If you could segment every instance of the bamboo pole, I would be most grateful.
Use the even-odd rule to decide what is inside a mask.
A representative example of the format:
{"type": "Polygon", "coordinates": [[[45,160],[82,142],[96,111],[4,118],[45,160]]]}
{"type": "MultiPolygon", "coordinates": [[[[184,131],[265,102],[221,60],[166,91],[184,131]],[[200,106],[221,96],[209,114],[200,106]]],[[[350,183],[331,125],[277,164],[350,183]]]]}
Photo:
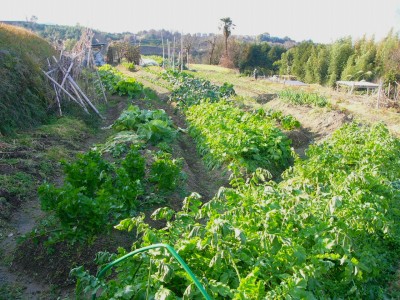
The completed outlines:
{"type": "Polygon", "coordinates": [[[172,57],[172,69],[175,70],[175,51],[176,43],[175,34],[174,36],[173,42],[172,57]]]}
{"type": "Polygon", "coordinates": [[[51,70],[46,72],[46,74],[48,74],[49,75],[59,69],[57,68],[55,68],[51,70]]]}
{"type": "Polygon", "coordinates": [[[169,67],[171,65],[170,62],[170,44],[168,38],[167,41],[167,46],[168,50],[167,48],[168,53],[168,57],[169,67]]]}
{"type": "Polygon", "coordinates": [[[90,114],[88,110],[87,109],[86,104],[85,106],[84,102],[79,93],[72,84],[70,85],[72,90],[73,90],[79,101],[79,103],[78,103],[84,110],[87,114],[90,114]]]}
{"type": "MultiPolygon", "coordinates": [[[[57,105],[60,117],[61,116],[62,116],[61,104],[60,103],[59,94],[55,84],[53,82],[53,87],[55,92],[57,105]]],[[[51,68],[51,65],[49,60],[47,57],[47,60],[49,68],[51,68]]],[[[49,77],[51,76],[47,74],[47,73],[45,73],[47,77],[51,78],[49,77]]]]}
{"type": "Polygon", "coordinates": [[[382,81],[380,81],[380,84],[378,89],[377,102],[377,108],[379,108],[380,103],[380,99],[382,87],[382,81]]]}
{"type": "Polygon", "coordinates": [[[100,85],[104,100],[105,100],[105,103],[109,102],[107,100],[107,98],[105,92],[105,90],[101,80],[101,78],[97,69],[95,65],[94,59],[93,55],[92,58],[93,68],[94,68],[98,78],[100,85]]]}
{"type": "Polygon", "coordinates": [[[68,75],[68,79],[71,84],[80,92],[82,96],[92,109],[98,114],[101,119],[105,119],[104,118],[96,108],[87,97],[80,88],[70,75],[68,75]]]}
{"type": "Polygon", "coordinates": [[[74,63],[72,62],[74,61],[72,61],[62,81],[61,86],[63,86],[67,78],[67,77],[69,74],[71,70],[74,63]]]}
{"type": "Polygon", "coordinates": [[[77,100],[65,89],[58,83],[52,78],[48,75],[46,73],[43,69],[42,71],[50,81],[51,81],[56,85],[65,93],[73,100],[78,103],[79,103],[78,100],[77,100]]]}
{"type": "MultiPolygon", "coordinates": [[[[105,119],[91,102],[88,98],[80,88],[76,82],[75,82],[70,74],[67,74],[67,78],[71,84],[71,85],[75,87],[77,91],[81,94],[84,99],[93,110],[98,114],[101,119],[105,119]]],[[[55,57],[53,55],[53,58],[57,63],[64,74],[65,74],[65,70],[64,69],[59,63],[55,57]]]]}
{"type": "Polygon", "coordinates": [[[161,30],[162,47],[163,55],[162,68],[165,69],[165,61],[164,63],[165,59],[165,53],[164,44],[162,32],[161,30]]]}
{"type": "Polygon", "coordinates": [[[181,32],[181,49],[180,53],[181,53],[180,59],[181,67],[181,71],[183,71],[183,32],[181,32]]]}

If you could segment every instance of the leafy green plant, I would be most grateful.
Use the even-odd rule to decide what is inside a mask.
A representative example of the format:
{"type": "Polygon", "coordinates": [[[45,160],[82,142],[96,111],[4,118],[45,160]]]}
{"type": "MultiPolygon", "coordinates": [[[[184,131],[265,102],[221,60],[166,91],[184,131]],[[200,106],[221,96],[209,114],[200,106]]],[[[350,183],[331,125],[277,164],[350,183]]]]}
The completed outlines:
{"type": "Polygon", "coordinates": [[[263,110],[258,110],[257,113],[261,115],[266,115],[264,116],[269,117],[277,121],[281,125],[284,130],[292,130],[296,128],[300,128],[301,126],[300,122],[293,116],[289,114],[290,115],[284,115],[281,111],[275,110],[270,110],[266,112],[263,110]]]}
{"type": "Polygon", "coordinates": [[[116,88],[117,91],[120,96],[127,95],[128,97],[132,99],[136,96],[141,94],[143,90],[143,86],[139,83],[134,78],[130,77],[118,82],[116,88]]]}
{"type": "Polygon", "coordinates": [[[131,180],[138,180],[142,179],[145,175],[145,160],[140,154],[137,146],[133,145],[130,152],[126,155],[125,159],[121,163],[131,180]]]}
{"type": "Polygon", "coordinates": [[[221,98],[226,99],[236,94],[231,84],[225,83],[220,87],[211,83],[210,81],[193,77],[195,76],[182,72],[169,70],[163,74],[163,78],[173,84],[174,88],[169,100],[177,102],[178,107],[183,108],[190,107],[188,106],[199,104],[201,100],[207,99],[210,102],[215,102],[220,100],[221,98]]]}
{"type": "Polygon", "coordinates": [[[320,95],[315,93],[309,93],[301,91],[297,91],[289,89],[281,90],[278,94],[281,99],[292,104],[297,105],[306,105],[320,107],[326,107],[329,103],[326,97],[320,95]]]}
{"type": "Polygon", "coordinates": [[[71,163],[63,162],[65,175],[65,182],[76,188],[84,188],[84,192],[87,196],[91,197],[95,195],[99,188],[104,184],[107,179],[106,174],[110,172],[112,168],[111,164],[110,164],[102,158],[100,153],[95,151],[90,151],[84,154],[78,154],[78,158],[75,162],[71,163]]]}
{"type": "Polygon", "coordinates": [[[130,71],[135,71],[135,64],[132,62],[122,62],[122,65],[130,71]]]}
{"type": "Polygon", "coordinates": [[[135,80],[137,79],[131,77],[127,77],[112,66],[105,64],[99,68],[99,73],[105,88],[113,94],[117,93],[121,96],[127,95],[129,98],[133,98],[143,93],[143,85],[135,80]]]}
{"type": "Polygon", "coordinates": [[[77,160],[72,163],[64,163],[65,180],[64,185],[59,188],[47,183],[40,186],[38,190],[42,208],[47,211],[53,211],[58,219],[60,227],[58,232],[50,238],[55,241],[67,239],[73,242],[78,241],[84,241],[93,237],[97,234],[111,228],[112,221],[124,215],[132,213],[137,206],[137,198],[143,194],[143,187],[145,163],[144,159],[139,152],[137,147],[132,147],[124,159],[120,160],[120,165],[106,161],[99,152],[91,150],[87,153],[79,155],[77,160]]]}
{"type": "Polygon", "coordinates": [[[230,164],[231,171],[250,172],[254,172],[258,167],[267,169],[276,176],[277,174],[290,164],[291,158],[290,142],[284,134],[276,127],[274,122],[260,114],[253,114],[245,112],[235,107],[224,101],[214,103],[204,102],[199,105],[191,106],[186,112],[187,119],[189,122],[189,132],[196,141],[199,152],[203,155],[207,165],[210,167],[216,167],[222,164],[230,164]]]}
{"type": "Polygon", "coordinates": [[[170,141],[174,139],[176,135],[176,130],[171,126],[173,125],[171,120],[164,110],[141,110],[136,106],[131,105],[128,109],[124,111],[118,119],[114,122],[113,127],[119,131],[128,130],[135,130],[139,137],[154,144],[164,141],[170,141]]]}
{"type": "MultiPolygon", "coordinates": [[[[133,244],[133,249],[161,242],[171,244],[203,283],[208,293],[215,299],[336,299],[341,298],[364,299],[385,299],[390,297],[384,289],[397,265],[399,257],[400,217],[400,191],[398,187],[400,164],[398,157],[400,141],[390,136],[386,127],[381,124],[370,127],[351,124],[345,126],[324,142],[310,148],[307,160],[299,160],[286,172],[281,183],[266,181],[265,171],[258,169],[249,180],[235,181],[231,188],[221,188],[214,199],[202,205],[199,195],[193,194],[185,199],[181,211],[176,212],[169,208],[158,208],[151,217],[156,220],[167,220],[167,225],[161,229],[156,229],[144,223],[144,214],[123,220],[115,228],[128,231],[135,230],[139,240],[133,244]]],[[[101,299],[125,297],[127,292],[154,297],[164,293],[170,297],[191,298],[198,297],[196,289],[169,254],[163,251],[153,251],[144,256],[121,263],[109,281],[97,280],[87,272],[81,275],[81,281],[87,290],[102,288],[99,294],[101,299]]],[[[122,256],[126,252],[120,251],[117,256],[122,256]]]]}
{"type": "Polygon", "coordinates": [[[157,188],[161,191],[170,191],[175,190],[177,186],[183,178],[182,167],[183,163],[182,159],[173,159],[171,154],[162,152],[156,154],[155,160],[151,166],[150,172],[150,176],[149,180],[156,184],[157,188]]]}

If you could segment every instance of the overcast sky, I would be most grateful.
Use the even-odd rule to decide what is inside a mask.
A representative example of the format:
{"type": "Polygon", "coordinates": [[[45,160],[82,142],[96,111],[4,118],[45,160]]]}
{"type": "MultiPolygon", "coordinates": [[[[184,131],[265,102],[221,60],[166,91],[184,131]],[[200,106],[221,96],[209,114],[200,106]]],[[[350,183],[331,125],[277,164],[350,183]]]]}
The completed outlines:
{"type": "Polygon", "coordinates": [[[339,38],[350,35],[355,38],[360,37],[365,34],[369,37],[373,35],[378,41],[385,36],[392,27],[396,32],[400,30],[400,0],[266,0],[140,0],[22,0],[0,0],[0,20],[25,20],[33,15],[38,16],[38,23],[49,23],[67,25],[79,24],[108,32],[121,32],[125,31],[136,32],[141,30],[158,29],[165,29],[188,33],[218,33],[219,18],[231,17],[236,27],[232,34],[255,35],[266,32],[279,37],[289,36],[297,41],[312,39],[313,41],[329,43],[339,38]]]}

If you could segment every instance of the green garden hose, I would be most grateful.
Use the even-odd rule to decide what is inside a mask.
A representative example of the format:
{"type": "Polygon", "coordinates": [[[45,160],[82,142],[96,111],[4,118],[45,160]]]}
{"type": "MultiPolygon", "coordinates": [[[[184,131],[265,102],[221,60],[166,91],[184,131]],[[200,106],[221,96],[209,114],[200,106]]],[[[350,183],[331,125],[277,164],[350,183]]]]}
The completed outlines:
{"type": "MultiPolygon", "coordinates": [[[[100,279],[106,272],[108,270],[120,262],[130,257],[140,253],[145,252],[152,249],[159,248],[166,248],[185,270],[206,300],[211,300],[211,298],[206,291],[203,286],[188,266],[175,250],[169,245],[159,243],[161,244],[156,244],[140,248],[127,254],[105,266],[97,275],[97,278],[100,279]]],[[[95,300],[96,298],[96,293],[92,293],[92,299],[95,300]]]]}

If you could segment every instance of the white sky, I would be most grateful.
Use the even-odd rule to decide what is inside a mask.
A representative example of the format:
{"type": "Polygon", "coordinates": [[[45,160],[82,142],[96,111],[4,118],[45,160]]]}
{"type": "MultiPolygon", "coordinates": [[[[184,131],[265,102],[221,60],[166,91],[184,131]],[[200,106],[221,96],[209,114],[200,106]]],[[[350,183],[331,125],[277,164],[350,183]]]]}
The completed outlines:
{"type": "Polygon", "coordinates": [[[218,32],[219,19],[225,17],[231,17],[236,27],[232,34],[254,35],[267,32],[274,36],[284,37],[288,36],[298,41],[310,39],[316,42],[331,42],[339,38],[350,35],[357,38],[365,34],[369,37],[373,35],[378,41],[385,36],[392,27],[396,32],[400,30],[400,0],[241,0],[127,0],[0,0],[0,20],[23,20],[33,15],[38,16],[38,23],[52,23],[66,25],[74,25],[78,23],[82,25],[109,32],[121,32],[125,31],[136,32],[141,30],[158,29],[174,30],[186,33],[203,33],[218,32]]]}

